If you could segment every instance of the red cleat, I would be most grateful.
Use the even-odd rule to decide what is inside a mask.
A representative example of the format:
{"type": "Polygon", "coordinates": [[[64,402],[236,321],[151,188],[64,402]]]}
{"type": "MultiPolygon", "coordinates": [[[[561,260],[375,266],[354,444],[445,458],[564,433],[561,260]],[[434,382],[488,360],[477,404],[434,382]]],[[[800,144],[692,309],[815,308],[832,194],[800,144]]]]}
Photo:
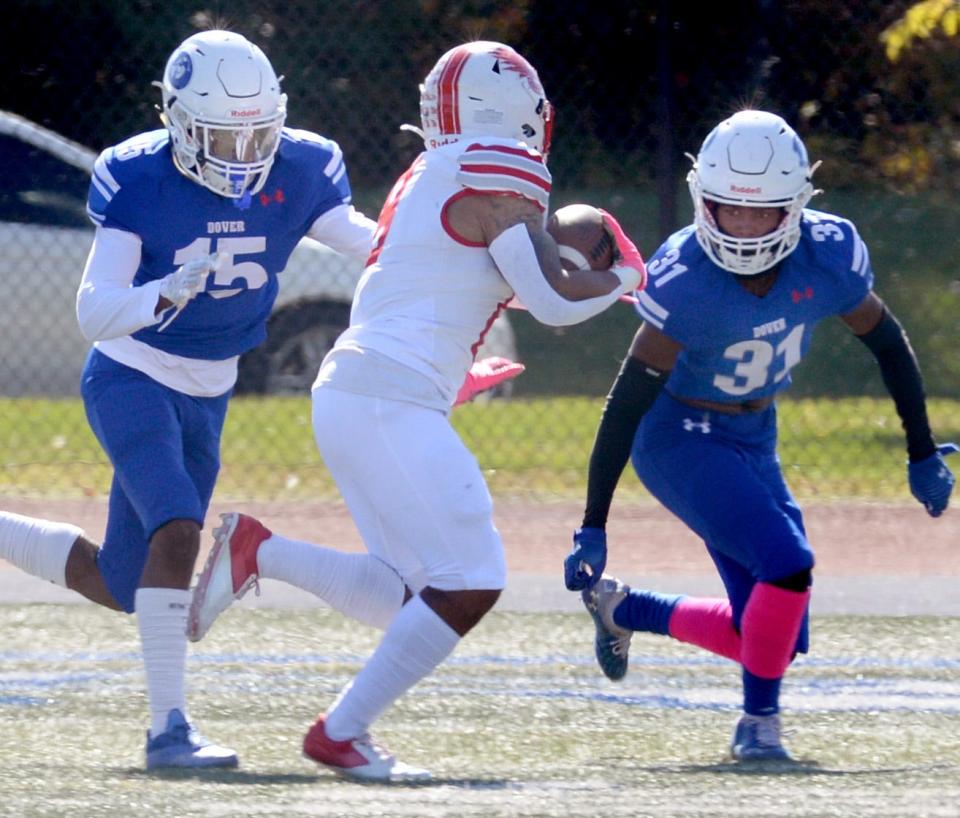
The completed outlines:
{"type": "Polygon", "coordinates": [[[232,512],[221,515],[222,525],[213,531],[215,542],[194,589],[188,615],[187,636],[192,641],[199,641],[205,634],[219,615],[235,600],[241,598],[258,580],[257,552],[262,542],[272,536],[272,532],[254,518],[243,514],[232,512]]]}
{"type": "Polygon", "coordinates": [[[396,782],[428,781],[432,776],[428,771],[401,763],[388,751],[374,743],[368,735],[352,739],[337,741],[331,739],[326,735],[325,716],[321,715],[307,733],[303,743],[303,752],[306,757],[342,776],[367,781],[396,782]]]}

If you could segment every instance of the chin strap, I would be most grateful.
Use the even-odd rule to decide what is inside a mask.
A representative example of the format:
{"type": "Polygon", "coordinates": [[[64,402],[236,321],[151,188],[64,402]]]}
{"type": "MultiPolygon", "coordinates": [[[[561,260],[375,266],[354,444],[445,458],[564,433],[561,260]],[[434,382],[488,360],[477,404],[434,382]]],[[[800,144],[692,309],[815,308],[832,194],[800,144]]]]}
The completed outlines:
{"type": "Polygon", "coordinates": [[[404,123],[399,126],[399,131],[406,131],[411,132],[417,135],[422,139],[425,140],[425,134],[421,128],[413,125],[404,123]]]}

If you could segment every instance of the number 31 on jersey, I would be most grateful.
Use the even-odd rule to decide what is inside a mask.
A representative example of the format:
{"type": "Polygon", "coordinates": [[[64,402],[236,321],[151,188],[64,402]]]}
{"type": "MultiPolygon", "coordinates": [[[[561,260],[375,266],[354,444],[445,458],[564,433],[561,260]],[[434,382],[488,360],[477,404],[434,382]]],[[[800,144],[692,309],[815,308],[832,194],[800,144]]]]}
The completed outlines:
{"type": "Polygon", "coordinates": [[[787,336],[775,346],[767,341],[755,339],[739,342],[731,345],[724,351],[724,358],[737,362],[733,376],[716,375],[713,380],[713,385],[729,395],[742,396],[767,385],[771,369],[775,364],[779,364],[773,376],[773,383],[780,383],[801,359],[801,346],[805,325],[799,324],[791,330],[787,336]]]}

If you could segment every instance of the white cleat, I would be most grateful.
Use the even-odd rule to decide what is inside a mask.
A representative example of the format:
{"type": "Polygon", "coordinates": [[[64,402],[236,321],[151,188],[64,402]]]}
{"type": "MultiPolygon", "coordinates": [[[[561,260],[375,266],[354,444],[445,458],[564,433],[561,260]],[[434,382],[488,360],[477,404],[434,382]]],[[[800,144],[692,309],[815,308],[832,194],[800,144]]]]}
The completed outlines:
{"type": "Polygon", "coordinates": [[[207,560],[194,588],[188,616],[187,633],[189,640],[196,642],[203,638],[216,619],[233,601],[241,598],[258,580],[257,552],[262,542],[272,536],[272,532],[255,519],[247,515],[231,512],[221,515],[222,525],[213,531],[215,541],[207,560]]]}

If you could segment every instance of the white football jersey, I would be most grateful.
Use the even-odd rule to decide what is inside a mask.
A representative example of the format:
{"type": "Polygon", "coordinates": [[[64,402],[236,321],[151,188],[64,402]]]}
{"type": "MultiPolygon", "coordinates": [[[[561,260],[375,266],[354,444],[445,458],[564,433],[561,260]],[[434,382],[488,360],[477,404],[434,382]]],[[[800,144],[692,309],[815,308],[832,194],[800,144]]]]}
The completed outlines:
{"type": "Polygon", "coordinates": [[[422,153],[398,180],[383,206],[368,263],[354,296],[350,326],[341,336],[322,367],[318,383],[363,393],[450,407],[488,329],[514,292],[499,271],[485,245],[468,241],[454,233],[446,217],[447,207],[460,197],[482,193],[517,195],[533,200],[546,213],[552,179],[540,154],[511,139],[467,139],[422,153]],[[403,377],[384,377],[384,358],[423,377],[413,377],[405,390],[403,377]]]}

